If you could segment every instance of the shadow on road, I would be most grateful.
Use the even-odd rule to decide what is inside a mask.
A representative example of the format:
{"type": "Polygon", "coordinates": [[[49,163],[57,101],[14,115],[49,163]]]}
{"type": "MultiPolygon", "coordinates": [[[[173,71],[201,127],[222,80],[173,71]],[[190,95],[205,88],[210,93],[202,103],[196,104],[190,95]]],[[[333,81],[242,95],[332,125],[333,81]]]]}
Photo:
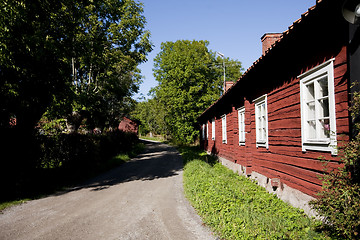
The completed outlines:
{"type": "Polygon", "coordinates": [[[180,154],[172,147],[166,144],[153,142],[142,140],[146,147],[143,153],[130,161],[116,168],[98,176],[76,187],[67,190],[67,191],[58,193],[57,195],[86,188],[92,188],[91,191],[98,191],[106,189],[112,186],[126,182],[139,180],[146,181],[163,178],[166,178],[178,175],[178,171],[182,170],[183,164],[180,154]]]}

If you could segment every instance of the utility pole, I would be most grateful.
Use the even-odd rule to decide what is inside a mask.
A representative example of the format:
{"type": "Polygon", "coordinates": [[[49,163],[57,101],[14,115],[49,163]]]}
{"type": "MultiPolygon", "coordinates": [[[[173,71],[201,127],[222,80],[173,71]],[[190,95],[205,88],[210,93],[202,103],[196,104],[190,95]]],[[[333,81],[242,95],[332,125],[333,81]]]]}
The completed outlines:
{"type": "Polygon", "coordinates": [[[223,91],[222,95],[223,94],[225,93],[226,85],[226,76],[225,63],[224,54],[220,53],[221,52],[216,52],[223,60],[223,69],[224,73],[223,77],[224,75],[223,86],[223,91]]]}

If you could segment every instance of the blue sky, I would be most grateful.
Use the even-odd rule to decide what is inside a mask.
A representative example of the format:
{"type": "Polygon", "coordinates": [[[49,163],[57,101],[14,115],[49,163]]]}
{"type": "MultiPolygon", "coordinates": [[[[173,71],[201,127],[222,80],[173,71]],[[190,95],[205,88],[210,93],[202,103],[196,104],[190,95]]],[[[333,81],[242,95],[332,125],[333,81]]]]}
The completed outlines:
{"type": "Polygon", "coordinates": [[[148,61],[139,66],[145,81],[141,84],[139,93],[134,96],[134,99],[138,99],[142,93],[147,99],[149,90],[157,84],[152,72],[154,58],[160,51],[160,46],[162,42],[180,40],[184,39],[189,40],[207,40],[210,42],[209,49],[223,53],[227,57],[241,61],[244,69],[246,69],[261,56],[262,49],[260,37],[265,33],[270,33],[283,32],[309,8],[315,4],[315,0],[214,0],[140,0],[144,5],[144,12],[147,22],[146,29],[151,32],[151,40],[154,45],[153,51],[148,56],[148,61]]]}

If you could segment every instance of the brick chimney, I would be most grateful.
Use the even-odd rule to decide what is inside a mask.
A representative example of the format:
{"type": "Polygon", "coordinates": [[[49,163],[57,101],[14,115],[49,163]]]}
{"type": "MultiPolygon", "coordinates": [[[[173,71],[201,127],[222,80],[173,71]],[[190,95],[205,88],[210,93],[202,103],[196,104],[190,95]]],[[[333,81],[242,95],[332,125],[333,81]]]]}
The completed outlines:
{"type": "Polygon", "coordinates": [[[270,47],[271,49],[272,44],[276,43],[274,42],[280,39],[282,35],[282,33],[266,33],[261,37],[262,45],[262,55],[265,55],[265,53],[270,47]]]}
{"type": "Polygon", "coordinates": [[[226,81],[225,84],[225,92],[230,88],[231,88],[234,83],[233,81],[226,81]]]}

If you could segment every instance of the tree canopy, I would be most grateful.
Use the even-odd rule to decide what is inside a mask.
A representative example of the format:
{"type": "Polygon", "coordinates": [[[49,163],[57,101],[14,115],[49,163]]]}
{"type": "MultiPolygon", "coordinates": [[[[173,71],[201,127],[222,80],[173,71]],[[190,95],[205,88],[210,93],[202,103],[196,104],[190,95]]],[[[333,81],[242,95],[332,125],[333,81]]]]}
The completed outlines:
{"type": "Polygon", "coordinates": [[[124,108],[131,103],[130,95],[138,90],[141,79],[137,65],[146,61],[146,54],[153,48],[149,40],[150,33],[144,29],[146,23],[141,4],[133,0],[101,0],[97,1],[87,0],[26,0],[22,1],[12,0],[5,0],[0,3],[0,96],[1,112],[0,127],[8,127],[10,117],[16,117],[18,127],[25,126],[32,129],[36,123],[47,110],[58,115],[68,114],[75,110],[86,110],[97,119],[115,119],[124,108]]]}
{"type": "MultiPolygon", "coordinates": [[[[209,105],[219,97],[222,91],[223,81],[223,75],[222,60],[213,52],[208,49],[209,42],[205,41],[199,41],[179,40],[175,42],[166,42],[161,44],[161,52],[154,58],[154,75],[159,84],[153,91],[159,104],[164,106],[167,128],[172,137],[186,143],[193,142],[198,135],[196,119],[209,105]]],[[[235,60],[225,59],[227,67],[227,78],[237,80],[241,75],[241,63],[235,60]]]]}
{"type": "Polygon", "coordinates": [[[132,118],[140,120],[141,124],[139,130],[141,135],[145,135],[151,132],[152,134],[165,136],[168,135],[167,126],[165,119],[166,113],[163,105],[158,102],[156,98],[152,98],[145,101],[136,103],[134,110],[130,113],[132,118]]]}

